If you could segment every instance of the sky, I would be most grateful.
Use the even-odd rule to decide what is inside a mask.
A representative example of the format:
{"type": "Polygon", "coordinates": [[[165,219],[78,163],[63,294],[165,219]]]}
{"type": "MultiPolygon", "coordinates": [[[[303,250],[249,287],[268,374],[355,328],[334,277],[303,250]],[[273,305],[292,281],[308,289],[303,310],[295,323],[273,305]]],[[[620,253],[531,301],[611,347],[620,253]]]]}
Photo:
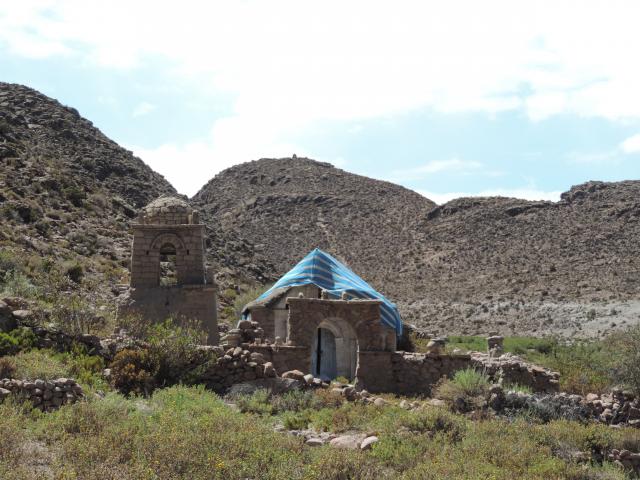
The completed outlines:
{"type": "Polygon", "coordinates": [[[362,175],[398,183],[441,203],[460,196],[500,195],[531,199],[558,200],[561,192],[588,180],[614,181],[640,178],[640,0],[471,1],[296,1],[262,0],[196,1],[0,0],[0,81],[22,83],[75,108],[111,138],[133,152],[172,183],[182,193],[192,196],[217,172],[236,164],[265,157],[307,156],[362,175]]]}

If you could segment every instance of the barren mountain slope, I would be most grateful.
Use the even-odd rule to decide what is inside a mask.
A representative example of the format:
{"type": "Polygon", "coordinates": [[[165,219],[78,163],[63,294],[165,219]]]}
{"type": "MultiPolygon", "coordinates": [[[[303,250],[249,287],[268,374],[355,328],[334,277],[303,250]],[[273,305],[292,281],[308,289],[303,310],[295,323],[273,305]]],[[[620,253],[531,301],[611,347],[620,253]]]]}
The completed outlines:
{"type": "Polygon", "coordinates": [[[263,159],[235,166],[219,173],[191,200],[203,213],[207,222],[218,222],[223,231],[235,231],[255,245],[256,249],[273,263],[276,275],[283,274],[312,249],[318,247],[326,250],[347,264],[373,285],[386,292],[396,283],[398,250],[414,248],[418,222],[435,206],[433,202],[412,191],[397,185],[353,174],[323,163],[304,158],[283,158],[279,159],[263,159]]]}
{"type": "Polygon", "coordinates": [[[451,330],[472,332],[490,329],[502,331],[540,333],[551,330],[567,334],[604,332],[613,324],[619,325],[624,321],[638,321],[640,294],[640,180],[613,183],[591,182],[574,187],[563,195],[560,202],[533,202],[503,198],[475,198],[458,199],[436,208],[425,217],[419,227],[419,249],[406,256],[401,263],[405,265],[400,285],[414,286],[415,290],[398,291],[406,316],[437,331],[451,330]]]}
{"type": "Polygon", "coordinates": [[[152,170],[139,159],[106,137],[76,111],[32,89],[20,85],[0,83],[0,211],[2,215],[0,239],[5,246],[20,247],[39,255],[51,255],[61,260],[83,257],[89,267],[125,265],[129,251],[128,223],[137,213],[137,209],[162,194],[174,194],[175,190],[163,177],[152,170]]]}

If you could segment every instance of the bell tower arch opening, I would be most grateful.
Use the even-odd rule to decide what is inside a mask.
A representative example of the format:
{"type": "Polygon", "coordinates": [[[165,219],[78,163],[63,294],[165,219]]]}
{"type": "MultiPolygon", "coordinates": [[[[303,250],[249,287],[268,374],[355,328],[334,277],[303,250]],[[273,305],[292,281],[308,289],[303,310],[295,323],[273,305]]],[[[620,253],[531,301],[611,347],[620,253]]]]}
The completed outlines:
{"type": "Polygon", "coordinates": [[[159,282],[160,286],[170,286],[177,285],[178,282],[177,277],[177,270],[176,259],[177,253],[176,248],[172,243],[166,242],[161,247],[159,252],[160,270],[159,268],[160,274],[159,282]]]}

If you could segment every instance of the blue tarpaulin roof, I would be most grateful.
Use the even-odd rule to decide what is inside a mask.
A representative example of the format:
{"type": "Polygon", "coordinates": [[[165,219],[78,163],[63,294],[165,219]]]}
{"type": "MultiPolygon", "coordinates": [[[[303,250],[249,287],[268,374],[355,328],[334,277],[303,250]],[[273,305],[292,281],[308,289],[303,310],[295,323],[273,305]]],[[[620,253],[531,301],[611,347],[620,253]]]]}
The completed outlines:
{"type": "Polygon", "coordinates": [[[255,301],[248,305],[262,303],[275,295],[279,296],[290,287],[313,284],[327,291],[330,296],[340,298],[344,291],[352,298],[369,299],[376,299],[381,301],[381,317],[382,323],[396,330],[398,337],[402,332],[402,321],[396,306],[382,295],[375,290],[346,266],[324,251],[317,248],[312,251],[255,301]]]}

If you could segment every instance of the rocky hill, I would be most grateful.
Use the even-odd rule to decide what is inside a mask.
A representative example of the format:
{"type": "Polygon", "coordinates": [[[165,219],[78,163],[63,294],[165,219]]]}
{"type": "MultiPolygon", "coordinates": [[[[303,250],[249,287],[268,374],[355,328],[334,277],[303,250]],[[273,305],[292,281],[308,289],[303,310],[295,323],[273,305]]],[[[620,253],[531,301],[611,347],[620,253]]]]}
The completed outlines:
{"type": "Polygon", "coordinates": [[[74,109],[66,106],[32,89],[20,85],[0,83],[0,217],[0,241],[5,245],[43,256],[49,255],[58,259],[82,259],[88,269],[103,272],[126,265],[129,246],[128,223],[137,213],[137,209],[161,194],[172,194],[176,191],[166,180],[129,152],[110,140],[74,109]]]}
{"type": "Polygon", "coordinates": [[[436,204],[412,191],[397,185],[353,174],[323,163],[304,158],[282,158],[253,161],[232,167],[218,174],[197,193],[192,200],[210,225],[215,224],[223,231],[234,231],[251,243],[257,250],[273,264],[272,279],[287,271],[314,247],[325,249],[363,275],[373,284],[384,288],[393,283],[398,267],[396,260],[399,251],[412,249],[415,244],[419,223],[436,204]]]}
{"type": "Polygon", "coordinates": [[[488,198],[458,199],[433,209],[419,225],[419,250],[405,254],[400,263],[404,265],[401,277],[403,285],[413,285],[413,293],[399,290],[398,294],[403,300],[405,316],[441,332],[449,330],[471,333],[488,329],[511,333],[603,334],[613,327],[640,320],[640,200],[640,180],[613,183],[591,182],[573,187],[557,202],[533,202],[504,198],[488,198]]]}

